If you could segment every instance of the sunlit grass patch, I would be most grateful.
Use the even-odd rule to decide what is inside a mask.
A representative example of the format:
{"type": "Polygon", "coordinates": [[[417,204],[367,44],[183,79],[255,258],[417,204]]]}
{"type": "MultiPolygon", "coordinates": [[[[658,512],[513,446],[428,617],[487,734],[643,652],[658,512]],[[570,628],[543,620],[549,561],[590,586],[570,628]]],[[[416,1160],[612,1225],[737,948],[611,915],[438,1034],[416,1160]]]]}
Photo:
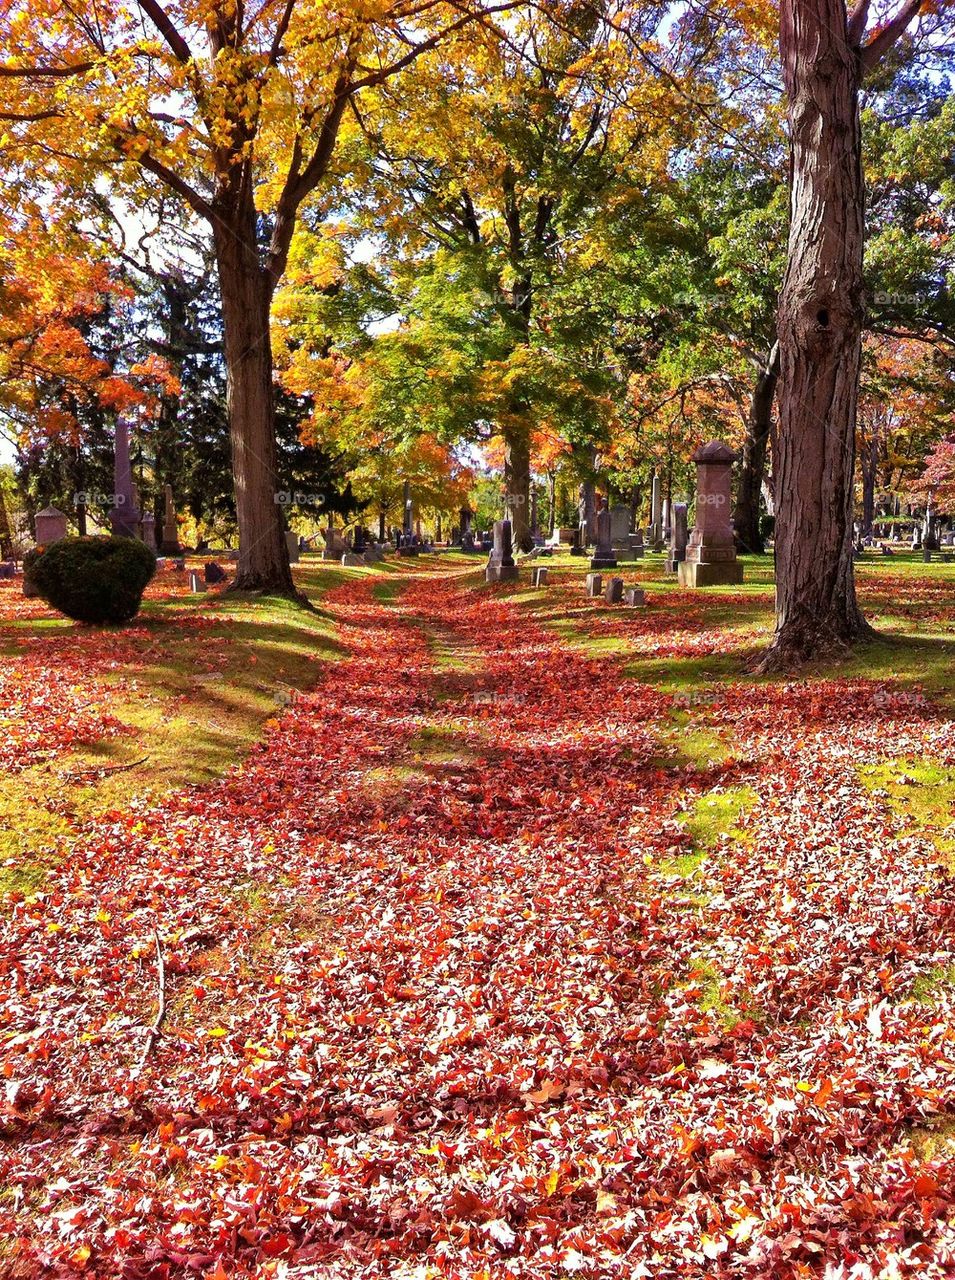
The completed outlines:
{"type": "Polygon", "coordinates": [[[884,796],[894,810],[915,829],[929,835],[940,851],[949,858],[955,858],[955,769],[929,759],[897,758],[879,764],[858,766],[858,776],[865,787],[884,796]]]}

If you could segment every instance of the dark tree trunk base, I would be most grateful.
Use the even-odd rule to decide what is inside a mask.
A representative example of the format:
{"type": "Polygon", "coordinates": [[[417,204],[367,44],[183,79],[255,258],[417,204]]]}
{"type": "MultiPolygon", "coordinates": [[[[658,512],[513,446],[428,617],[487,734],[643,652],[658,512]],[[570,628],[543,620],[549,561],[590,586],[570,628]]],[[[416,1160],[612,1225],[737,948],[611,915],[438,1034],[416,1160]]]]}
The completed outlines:
{"type": "Polygon", "coordinates": [[[879,639],[879,633],[866,622],[860,612],[854,619],[827,622],[816,618],[788,622],[775,636],[769,648],[755,664],[752,669],[753,674],[768,674],[792,672],[815,662],[843,658],[849,655],[855,646],[879,639]]]}

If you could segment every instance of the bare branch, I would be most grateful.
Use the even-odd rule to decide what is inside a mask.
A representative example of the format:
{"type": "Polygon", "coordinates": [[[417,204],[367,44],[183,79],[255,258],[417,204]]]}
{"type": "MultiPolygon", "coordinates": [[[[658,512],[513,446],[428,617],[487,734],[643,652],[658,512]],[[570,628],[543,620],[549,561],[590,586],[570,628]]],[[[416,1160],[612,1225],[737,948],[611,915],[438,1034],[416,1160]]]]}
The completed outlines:
{"type": "Polygon", "coordinates": [[[877,30],[867,44],[862,47],[860,54],[860,62],[864,74],[876,66],[883,56],[895,44],[918,14],[924,0],[906,0],[894,17],[881,28],[877,30]]]}
{"type": "Polygon", "coordinates": [[[173,23],[158,0],[137,0],[139,6],[147,15],[160,33],[175,56],[181,63],[189,63],[194,59],[188,44],[173,23]]]}

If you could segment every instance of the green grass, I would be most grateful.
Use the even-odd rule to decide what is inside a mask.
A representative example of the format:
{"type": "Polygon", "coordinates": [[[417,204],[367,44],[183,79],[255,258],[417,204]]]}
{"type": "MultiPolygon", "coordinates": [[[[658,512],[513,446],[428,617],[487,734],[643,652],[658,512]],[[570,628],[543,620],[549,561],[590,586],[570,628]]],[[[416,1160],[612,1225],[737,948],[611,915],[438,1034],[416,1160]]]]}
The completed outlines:
{"type": "MultiPolygon", "coordinates": [[[[134,798],[158,799],[185,786],[214,780],[245,755],[260,737],[268,720],[281,714],[291,698],[317,681],[323,664],[341,654],[333,622],[321,612],[308,612],[288,600],[198,597],[198,601],[147,601],[137,623],[137,636],[129,639],[137,669],[101,677],[113,693],[108,709],[125,727],[120,735],[77,749],[6,779],[0,807],[0,896],[35,892],[68,840],[86,822],[129,805],[134,798]],[[197,607],[213,621],[209,627],[194,631],[187,622],[197,607]]],[[[322,569],[296,571],[300,584],[317,600],[347,572],[322,569]]],[[[20,620],[16,629],[20,638],[74,629],[67,620],[20,620]]]]}
{"type": "Polygon", "coordinates": [[[869,790],[883,795],[891,807],[906,823],[910,829],[928,836],[947,859],[955,860],[955,769],[931,760],[904,757],[890,759],[877,765],[859,766],[857,771],[863,785],[869,790]]]}

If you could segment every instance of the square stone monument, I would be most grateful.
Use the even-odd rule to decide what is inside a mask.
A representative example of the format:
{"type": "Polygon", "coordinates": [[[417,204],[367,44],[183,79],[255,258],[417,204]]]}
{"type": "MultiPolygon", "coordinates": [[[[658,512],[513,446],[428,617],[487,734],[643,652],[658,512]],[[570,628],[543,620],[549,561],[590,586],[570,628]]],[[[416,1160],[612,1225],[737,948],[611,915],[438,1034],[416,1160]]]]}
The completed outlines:
{"type": "Polygon", "coordinates": [[[679,586],[694,589],[712,585],[737,584],[743,582],[743,567],[737,560],[731,514],[731,467],[736,458],[735,454],[724,442],[712,441],[698,450],[692,457],[697,469],[696,523],[689,538],[685,560],[678,564],[679,586]]]}

